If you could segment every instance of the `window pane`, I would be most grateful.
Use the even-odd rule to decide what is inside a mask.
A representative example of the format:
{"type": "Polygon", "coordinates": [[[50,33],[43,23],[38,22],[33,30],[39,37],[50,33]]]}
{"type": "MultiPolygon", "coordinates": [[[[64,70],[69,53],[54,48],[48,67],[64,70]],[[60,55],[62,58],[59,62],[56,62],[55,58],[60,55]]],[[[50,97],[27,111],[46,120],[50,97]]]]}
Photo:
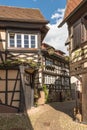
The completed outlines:
{"type": "Polygon", "coordinates": [[[10,47],[14,47],[15,46],[14,43],[15,43],[14,39],[15,35],[10,35],[10,47]]]}
{"type": "Polygon", "coordinates": [[[31,48],[35,48],[35,36],[33,36],[35,35],[31,36],[31,48]]]}
{"type": "Polygon", "coordinates": [[[46,59],[46,65],[53,65],[53,61],[50,59],[46,59]]]}
{"type": "Polygon", "coordinates": [[[21,47],[21,34],[17,34],[17,47],[21,47]]]}
{"type": "Polygon", "coordinates": [[[25,48],[29,48],[29,39],[28,35],[24,35],[24,46],[25,48]]]}

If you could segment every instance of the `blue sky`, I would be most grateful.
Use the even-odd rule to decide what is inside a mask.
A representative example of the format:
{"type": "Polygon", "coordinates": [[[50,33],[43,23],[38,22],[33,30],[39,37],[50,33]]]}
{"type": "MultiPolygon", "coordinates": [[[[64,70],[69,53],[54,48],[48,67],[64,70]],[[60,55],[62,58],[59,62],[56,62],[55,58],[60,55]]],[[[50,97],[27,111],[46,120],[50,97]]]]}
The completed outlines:
{"type": "Polygon", "coordinates": [[[56,12],[57,9],[60,8],[64,8],[66,3],[66,0],[0,0],[0,5],[4,5],[15,6],[21,7],[34,8],[39,8],[44,16],[45,16],[45,18],[51,22],[52,22],[51,15],[56,12]]]}
{"type": "Polygon", "coordinates": [[[50,21],[49,22],[48,26],[50,29],[48,33],[43,42],[44,42],[51,45],[57,49],[61,50],[67,53],[66,47],[65,46],[65,42],[68,36],[67,28],[66,23],[62,28],[58,28],[58,24],[62,21],[64,15],[66,3],[67,0],[0,0],[0,5],[16,6],[18,7],[33,8],[39,8],[46,19],[50,21]]]}

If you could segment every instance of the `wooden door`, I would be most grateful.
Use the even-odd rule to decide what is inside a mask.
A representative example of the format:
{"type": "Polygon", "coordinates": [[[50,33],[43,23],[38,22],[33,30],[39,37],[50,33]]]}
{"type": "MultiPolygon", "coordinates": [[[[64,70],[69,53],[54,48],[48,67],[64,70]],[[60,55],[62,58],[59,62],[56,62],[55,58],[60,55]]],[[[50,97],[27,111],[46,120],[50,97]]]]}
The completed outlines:
{"type": "Polygon", "coordinates": [[[32,77],[34,76],[32,74],[25,72],[24,76],[25,75],[24,81],[24,85],[25,89],[24,87],[25,99],[26,109],[29,110],[34,104],[34,94],[33,83],[34,79],[32,77]]]}

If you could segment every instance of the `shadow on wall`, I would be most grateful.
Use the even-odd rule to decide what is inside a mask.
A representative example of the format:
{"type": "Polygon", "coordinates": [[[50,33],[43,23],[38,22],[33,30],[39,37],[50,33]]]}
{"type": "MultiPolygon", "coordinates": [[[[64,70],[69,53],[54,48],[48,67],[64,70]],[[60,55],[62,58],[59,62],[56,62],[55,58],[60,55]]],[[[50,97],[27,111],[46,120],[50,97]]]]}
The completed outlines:
{"type": "Polygon", "coordinates": [[[75,111],[73,111],[75,107],[75,105],[76,105],[74,100],[70,101],[64,102],[58,102],[50,103],[49,105],[55,109],[61,112],[63,112],[73,118],[74,118],[73,113],[75,111]]]}
{"type": "Polygon", "coordinates": [[[71,99],[73,100],[61,102],[56,103],[58,102],[50,103],[50,107],[51,106],[55,109],[59,111],[63,112],[68,115],[74,119],[74,109],[76,106],[76,100],[75,102],[76,95],[75,91],[76,87],[76,83],[72,83],[71,90],[71,99]]]}
{"type": "MultiPolygon", "coordinates": [[[[73,118],[74,118],[74,109],[76,106],[75,98],[76,96],[75,92],[76,86],[76,84],[74,83],[72,83],[72,86],[70,91],[71,95],[70,93],[71,97],[70,100],[65,100],[62,102],[55,102],[49,104],[50,106],[57,110],[61,112],[63,112],[73,118]]],[[[61,95],[61,92],[63,91],[59,91],[59,95],[60,93],[59,97],[60,101],[61,101],[61,97],[60,99],[61,95]]],[[[66,95],[66,90],[65,93],[66,95]]],[[[57,91],[57,93],[58,93],[58,92],[57,91]]],[[[58,98],[58,95],[57,96],[58,98]]]]}
{"type": "Polygon", "coordinates": [[[74,101],[76,97],[76,91],[75,93],[76,89],[76,83],[72,83],[71,86],[71,96],[74,101]]]}

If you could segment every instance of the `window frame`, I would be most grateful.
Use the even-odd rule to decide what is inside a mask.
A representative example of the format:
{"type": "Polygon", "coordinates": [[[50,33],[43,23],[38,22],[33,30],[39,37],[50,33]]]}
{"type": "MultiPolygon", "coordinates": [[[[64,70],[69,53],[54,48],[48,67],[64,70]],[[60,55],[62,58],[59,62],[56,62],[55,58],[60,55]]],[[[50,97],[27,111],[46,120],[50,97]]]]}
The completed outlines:
{"type": "Polygon", "coordinates": [[[24,48],[29,48],[29,35],[28,34],[24,34],[24,38],[23,41],[24,39],[24,48]],[[25,47],[26,43],[25,45],[25,41],[28,41],[28,45],[27,43],[28,47],[25,47]],[[28,39],[26,38],[25,37],[26,36],[28,36],[28,39]]]}
{"type": "Polygon", "coordinates": [[[47,58],[46,56],[45,63],[46,67],[48,65],[52,66],[53,64],[53,59],[47,58]]]}
{"type": "MultiPolygon", "coordinates": [[[[12,37],[13,35],[14,38],[13,39],[14,43],[11,44],[13,44],[12,48],[13,47],[15,46],[15,34],[11,33],[10,37],[11,36],[12,37]]],[[[11,38],[8,37],[9,42],[10,44],[11,39],[11,38]]],[[[12,45],[10,45],[10,46],[11,46],[12,45]]]]}
{"type": "Polygon", "coordinates": [[[38,46],[38,35],[37,34],[33,34],[21,33],[13,33],[9,32],[8,35],[8,49],[11,48],[24,48],[28,49],[29,48],[30,50],[31,46],[31,36],[35,36],[35,44],[34,42],[35,45],[36,46],[31,49],[39,47],[38,46]],[[21,35],[21,47],[17,47],[17,35],[21,35]],[[11,47],[10,40],[11,33],[12,34],[14,34],[14,47],[11,47]],[[28,42],[28,47],[25,47],[24,38],[25,35],[28,35],[28,39],[29,37],[28,42]]]}
{"type": "Polygon", "coordinates": [[[15,40],[16,46],[17,48],[21,48],[22,46],[22,36],[23,35],[19,34],[14,35],[16,36],[16,42],[15,40]],[[20,38],[17,37],[21,36],[20,37],[20,38]],[[19,41],[20,41],[20,42],[19,43],[19,41]]]}

